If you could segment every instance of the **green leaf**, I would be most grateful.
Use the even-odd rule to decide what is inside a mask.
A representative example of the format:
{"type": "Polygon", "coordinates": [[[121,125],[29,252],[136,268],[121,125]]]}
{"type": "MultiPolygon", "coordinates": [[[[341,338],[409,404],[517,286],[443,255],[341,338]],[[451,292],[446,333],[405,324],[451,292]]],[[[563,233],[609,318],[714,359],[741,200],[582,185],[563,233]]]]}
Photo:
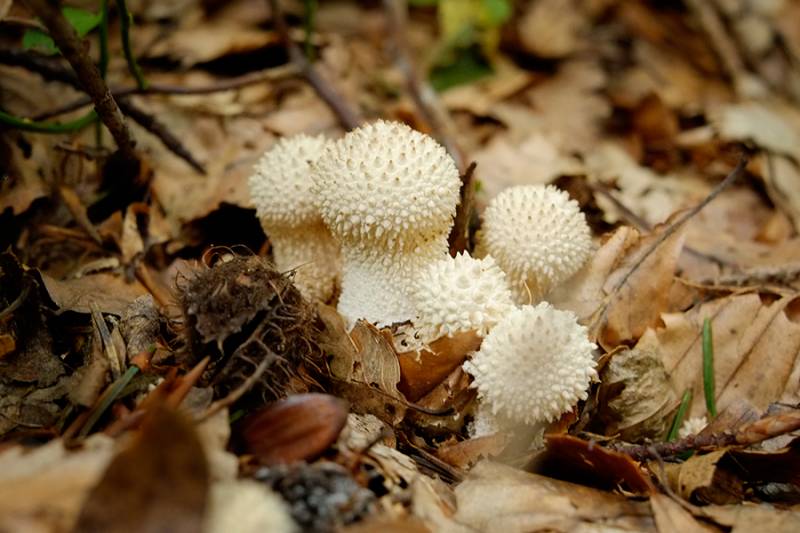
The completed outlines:
{"type": "Polygon", "coordinates": [[[512,9],[509,0],[482,0],[482,5],[483,11],[488,23],[493,26],[499,26],[509,19],[512,13],[512,9]]]}
{"type": "Polygon", "coordinates": [[[480,53],[480,50],[476,47],[471,47],[466,49],[459,49],[455,50],[456,56],[452,61],[444,65],[438,65],[430,72],[429,79],[434,89],[438,91],[442,91],[455,86],[469,83],[492,74],[493,70],[480,53]]]}
{"type": "MultiPolygon", "coordinates": [[[[65,17],[77,32],[80,37],[83,37],[100,24],[102,17],[102,12],[95,13],[82,9],[70,7],[63,7],[62,12],[65,17]]],[[[23,36],[23,46],[25,50],[35,49],[46,55],[54,55],[59,52],[52,38],[47,34],[39,30],[33,29],[28,29],[23,36]]]]}
{"type": "Polygon", "coordinates": [[[692,396],[691,390],[687,389],[683,395],[682,400],[674,419],[667,437],[667,442],[673,442],[677,437],[680,429],[691,402],[692,396]]]}

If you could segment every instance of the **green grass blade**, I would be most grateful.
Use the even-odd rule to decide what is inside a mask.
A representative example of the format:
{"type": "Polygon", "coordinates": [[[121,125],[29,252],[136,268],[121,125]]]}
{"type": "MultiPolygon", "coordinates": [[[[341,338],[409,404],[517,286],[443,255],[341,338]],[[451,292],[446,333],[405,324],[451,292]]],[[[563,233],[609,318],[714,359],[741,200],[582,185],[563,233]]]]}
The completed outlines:
{"type": "Polygon", "coordinates": [[[703,364],[703,377],[704,391],[707,410],[712,419],[717,416],[717,411],[715,401],[715,386],[714,363],[713,334],[710,318],[706,318],[703,323],[702,338],[703,364]]]}
{"type": "Polygon", "coordinates": [[[691,402],[692,396],[691,390],[687,389],[684,393],[679,407],[673,420],[672,425],[668,434],[667,439],[668,443],[674,441],[677,437],[691,402]]]}
{"type": "Polygon", "coordinates": [[[59,122],[39,122],[24,118],[17,117],[0,110],[0,123],[19,130],[41,133],[49,133],[53,134],[62,133],[67,133],[79,130],[97,120],[97,115],[93,109],[84,116],[73,121],[61,123],[59,122]]]}

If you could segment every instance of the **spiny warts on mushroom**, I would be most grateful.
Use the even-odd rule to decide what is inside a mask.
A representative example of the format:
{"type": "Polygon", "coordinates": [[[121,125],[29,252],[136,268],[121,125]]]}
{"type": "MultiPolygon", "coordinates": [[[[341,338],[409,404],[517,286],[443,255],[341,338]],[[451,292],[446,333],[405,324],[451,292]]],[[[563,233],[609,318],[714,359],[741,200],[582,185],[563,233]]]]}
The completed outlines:
{"type": "Polygon", "coordinates": [[[595,347],[588,339],[586,328],[578,323],[573,313],[556,309],[545,301],[535,306],[526,305],[513,310],[490,331],[480,348],[464,366],[465,370],[474,377],[473,386],[477,388],[480,400],[486,402],[494,415],[519,425],[533,425],[554,420],[571,409],[580,400],[586,399],[591,380],[597,377],[592,353],[595,347]]]}
{"type": "Polygon", "coordinates": [[[433,263],[423,270],[414,285],[413,296],[417,311],[417,316],[413,323],[422,339],[433,340],[443,336],[452,336],[458,332],[475,331],[481,336],[485,336],[491,328],[514,308],[511,291],[504,273],[491,256],[476,260],[464,252],[453,257],[447,256],[433,263]]]}
{"type": "Polygon", "coordinates": [[[540,300],[554,287],[565,281],[578,271],[589,258],[593,249],[590,230],[577,203],[569,198],[568,194],[552,186],[530,185],[507,188],[495,197],[485,209],[482,228],[479,237],[479,249],[494,257],[499,265],[508,275],[516,304],[534,303],[540,300]]]}
{"type": "Polygon", "coordinates": [[[343,260],[342,288],[338,309],[351,326],[359,317],[382,326],[414,319],[414,307],[411,298],[411,286],[421,270],[447,253],[447,239],[459,199],[460,179],[455,163],[442,146],[431,138],[401,123],[378,121],[352,131],[336,142],[330,143],[313,166],[315,170],[313,190],[319,197],[322,218],[341,245],[343,260]]]}
{"type": "Polygon", "coordinates": [[[255,167],[255,172],[249,179],[250,192],[261,224],[270,239],[276,268],[283,272],[296,269],[294,283],[306,299],[326,301],[332,298],[340,272],[340,260],[338,246],[321,218],[318,207],[311,189],[311,163],[319,157],[328,141],[321,136],[298,135],[280,140],[263,155],[255,167]]]}

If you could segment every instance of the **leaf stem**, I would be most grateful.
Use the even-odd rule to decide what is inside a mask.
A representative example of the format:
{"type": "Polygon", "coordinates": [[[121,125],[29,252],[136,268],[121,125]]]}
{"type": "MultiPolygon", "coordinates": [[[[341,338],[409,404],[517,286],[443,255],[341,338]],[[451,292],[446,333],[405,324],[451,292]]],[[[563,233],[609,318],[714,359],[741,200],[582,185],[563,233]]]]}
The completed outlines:
{"type": "Polygon", "coordinates": [[[140,89],[146,89],[148,85],[132,51],[130,40],[130,27],[132,16],[127,8],[125,0],[116,0],[117,7],[120,19],[120,26],[123,50],[128,66],[129,70],[134,77],[140,89]]]}
{"type": "Polygon", "coordinates": [[[58,122],[39,122],[24,118],[20,118],[0,110],[0,124],[4,124],[16,129],[33,132],[54,134],[71,132],[79,130],[97,120],[98,116],[94,110],[92,110],[82,117],[72,121],[62,123],[58,122]]]}

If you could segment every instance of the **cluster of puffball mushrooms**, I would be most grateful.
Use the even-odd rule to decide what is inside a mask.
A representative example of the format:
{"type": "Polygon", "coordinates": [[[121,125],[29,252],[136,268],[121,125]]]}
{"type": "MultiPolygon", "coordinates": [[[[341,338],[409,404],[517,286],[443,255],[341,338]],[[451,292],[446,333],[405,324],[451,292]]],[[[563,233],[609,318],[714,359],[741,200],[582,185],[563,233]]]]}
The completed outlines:
{"type": "Polygon", "coordinates": [[[302,135],[281,139],[260,159],[248,183],[261,225],[270,238],[274,263],[280,271],[296,270],[294,283],[308,300],[329,301],[339,291],[337,309],[351,328],[360,318],[382,327],[404,322],[420,347],[442,337],[472,331],[483,337],[482,345],[464,365],[478,391],[480,406],[471,430],[474,435],[522,426],[537,427],[556,419],[588,395],[589,384],[596,376],[593,346],[573,313],[557,309],[543,300],[549,291],[575,274],[589,258],[593,249],[590,230],[576,202],[555,187],[536,185],[509,187],[492,200],[485,211],[474,258],[465,252],[452,257],[448,254],[448,239],[459,200],[461,181],[454,161],[437,141],[400,123],[379,121],[351,131],[338,140],[302,135]]]}

